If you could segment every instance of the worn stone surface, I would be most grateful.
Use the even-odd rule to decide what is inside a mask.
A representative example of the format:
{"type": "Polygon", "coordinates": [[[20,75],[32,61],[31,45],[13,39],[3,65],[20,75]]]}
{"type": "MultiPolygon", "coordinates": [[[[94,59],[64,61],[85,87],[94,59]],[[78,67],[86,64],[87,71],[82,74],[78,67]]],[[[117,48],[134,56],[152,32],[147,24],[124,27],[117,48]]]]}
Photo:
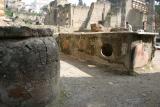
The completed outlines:
{"type": "Polygon", "coordinates": [[[0,38],[18,38],[33,37],[50,37],[54,34],[53,33],[50,29],[34,28],[35,29],[23,26],[16,27],[12,26],[3,26],[1,27],[0,28],[0,38]]]}
{"type": "MultiPolygon", "coordinates": [[[[134,71],[134,68],[141,67],[149,63],[152,59],[153,53],[154,55],[153,46],[154,34],[140,34],[132,32],[121,32],[117,33],[73,33],[69,34],[65,33],[66,34],[60,34],[59,39],[59,44],[61,52],[75,57],[81,59],[88,60],[112,66],[115,66],[115,69],[117,69],[121,71],[128,71],[126,72],[134,71]],[[137,66],[137,64],[135,60],[137,59],[135,55],[136,54],[138,54],[134,51],[135,47],[135,44],[140,44],[138,43],[142,43],[144,48],[140,51],[147,53],[147,55],[149,56],[141,58],[146,58],[146,62],[143,62],[142,66],[137,66]]],[[[142,63],[142,61],[141,60],[137,63],[142,63]]]]}
{"type": "MultiPolygon", "coordinates": [[[[58,48],[56,42],[53,37],[38,37],[18,38],[7,39],[6,34],[5,36],[6,38],[1,38],[0,41],[0,105],[4,105],[4,107],[44,107],[57,98],[58,94],[58,90],[59,70],[59,61],[58,48]]],[[[25,29],[21,29],[21,31],[17,32],[16,33],[17,28],[12,28],[15,30],[9,32],[5,32],[10,29],[9,27],[6,31],[5,29],[4,32],[14,35],[14,34],[18,36],[25,33],[25,32],[19,33],[20,32],[24,30],[25,29]]],[[[36,31],[39,35],[41,32],[36,31]]],[[[0,29],[1,34],[2,33],[2,29],[0,29]]],[[[33,33],[31,32],[27,32],[28,33],[33,33]]],[[[26,35],[30,36],[29,34],[26,35]]],[[[17,29],[20,30],[20,28],[17,29]]],[[[46,36],[48,35],[43,35],[46,36]]]]}
{"type": "Polygon", "coordinates": [[[78,60],[67,55],[62,55],[61,60],[61,80],[65,90],[65,93],[67,93],[67,97],[64,101],[64,105],[55,107],[160,107],[160,93],[159,95],[160,89],[160,65],[159,67],[160,61],[160,51],[158,50],[155,55],[155,57],[153,60],[153,65],[155,65],[156,69],[151,69],[153,70],[147,69],[140,70],[140,75],[136,76],[118,75],[120,74],[114,73],[115,71],[108,68],[108,66],[96,65],[98,64],[82,60],[78,60]]]}

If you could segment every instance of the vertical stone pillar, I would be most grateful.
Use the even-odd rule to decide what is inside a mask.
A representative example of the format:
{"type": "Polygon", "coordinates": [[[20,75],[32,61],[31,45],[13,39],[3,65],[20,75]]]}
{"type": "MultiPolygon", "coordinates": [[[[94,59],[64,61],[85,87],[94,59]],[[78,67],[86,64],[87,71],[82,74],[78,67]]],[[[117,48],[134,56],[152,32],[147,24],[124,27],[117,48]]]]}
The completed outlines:
{"type": "Polygon", "coordinates": [[[148,31],[153,32],[154,32],[155,28],[155,0],[149,0],[149,5],[148,3],[149,10],[148,8],[149,11],[147,23],[148,23],[148,31]]]}
{"type": "Polygon", "coordinates": [[[153,20],[152,25],[152,31],[155,32],[155,12],[156,14],[155,9],[155,0],[152,0],[152,9],[153,13],[152,16],[153,20]]]}
{"type": "Polygon", "coordinates": [[[122,0],[121,3],[121,27],[124,27],[125,29],[126,21],[126,0],[122,0]]]}

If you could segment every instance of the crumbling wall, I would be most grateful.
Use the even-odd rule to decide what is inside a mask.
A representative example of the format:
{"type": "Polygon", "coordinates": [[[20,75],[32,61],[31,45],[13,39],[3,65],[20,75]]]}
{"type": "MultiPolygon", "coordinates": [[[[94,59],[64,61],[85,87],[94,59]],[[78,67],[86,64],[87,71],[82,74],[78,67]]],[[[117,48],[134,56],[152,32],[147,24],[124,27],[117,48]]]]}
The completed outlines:
{"type": "MultiPolygon", "coordinates": [[[[110,0],[110,2],[111,6],[109,11],[110,19],[110,24],[109,25],[111,26],[108,26],[113,28],[116,27],[121,27],[121,17],[122,13],[121,15],[122,3],[123,1],[121,0],[116,0],[118,1],[114,0],[110,0]]],[[[124,1],[127,2],[125,0],[124,1]]]]}
{"type": "Polygon", "coordinates": [[[58,13],[56,7],[57,9],[57,6],[56,1],[52,1],[49,5],[48,7],[48,11],[46,15],[45,14],[44,24],[49,25],[57,25],[57,15],[58,13]]]}
{"type": "Polygon", "coordinates": [[[125,23],[128,22],[133,26],[133,30],[143,29],[143,22],[147,21],[146,16],[147,18],[147,11],[148,13],[147,5],[146,1],[142,0],[109,0],[110,4],[111,4],[110,9],[106,16],[105,22],[105,26],[108,27],[125,27],[125,23]],[[138,4],[134,5],[135,1],[138,4]]]}
{"type": "Polygon", "coordinates": [[[71,5],[69,4],[65,4],[64,6],[60,5],[58,6],[59,10],[57,12],[57,25],[66,27],[70,27],[71,23],[71,19],[70,21],[71,17],[71,5]]]}
{"type": "MultiPolygon", "coordinates": [[[[132,25],[133,29],[134,30],[143,29],[143,22],[146,21],[148,20],[144,18],[148,16],[146,16],[147,14],[137,9],[131,8],[133,7],[132,2],[132,0],[128,0],[126,3],[126,21],[130,23],[132,25]]],[[[143,0],[142,1],[145,3],[143,0]]]]}
{"type": "Polygon", "coordinates": [[[127,13],[127,16],[126,21],[130,23],[128,24],[131,24],[133,28],[134,32],[135,31],[139,29],[143,29],[143,21],[144,23],[143,16],[144,18],[143,13],[142,13],[137,10],[133,9],[131,10],[127,13]],[[134,17],[133,18],[133,16],[134,16],[134,17]]]}
{"type": "Polygon", "coordinates": [[[94,3],[93,4],[94,6],[93,11],[91,15],[91,17],[87,26],[88,29],[90,29],[90,25],[94,23],[99,23],[97,22],[102,21],[102,24],[105,19],[105,17],[109,11],[111,5],[109,4],[111,3],[106,1],[105,3],[100,3],[102,2],[98,3],[100,2],[94,3]]]}
{"type": "MultiPolygon", "coordinates": [[[[125,27],[125,25],[127,21],[133,26],[133,30],[143,29],[143,22],[147,21],[147,19],[153,19],[153,17],[147,18],[147,5],[146,1],[142,0],[138,1],[140,0],[106,0],[108,1],[104,1],[92,3],[90,7],[83,6],[77,5],[79,6],[73,6],[72,4],[68,4],[63,6],[58,6],[57,8],[54,4],[53,6],[49,16],[47,16],[48,24],[52,24],[62,26],[66,26],[71,27],[76,30],[79,30],[90,29],[90,24],[97,23],[101,21],[104,26],[107,27],[111,28],[118,27],[125,27]],[[139,5],[135,10],[135,8],[133,8],[133,1],[135,1],[140,4],[139,5]],[[58,16],[57,20],[55,20],[55,17],[58,16]]],[[[153,10],[152,8],[148,10],[153,12],[153,10]]],[[[150,25],[154,25],[151,20],[150,25]]]]}
{"type": "Polygon", "coordinates": [[[85,7],[83,6],[72,6],[71,11],[71,25],[75,30],[79,30],[79,29],[84,27],[86,23],[87,18],[89,17],[88,14],[90,7],[86,6],[85,7]]]}
{"type": "Polygon", "coordinates": [[[147,30],[153,32],[155,31],[155,0],[148,0],[149,4],[148,2],[148,8],[149,6],[148,11],[147,24],[147,30]]]}

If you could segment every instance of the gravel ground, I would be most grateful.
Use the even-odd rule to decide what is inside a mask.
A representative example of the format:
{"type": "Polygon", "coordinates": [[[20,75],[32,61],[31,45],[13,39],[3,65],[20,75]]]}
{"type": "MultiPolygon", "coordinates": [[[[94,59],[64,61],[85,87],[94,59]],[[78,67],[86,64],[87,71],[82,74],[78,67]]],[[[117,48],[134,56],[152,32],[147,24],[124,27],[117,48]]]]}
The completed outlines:
{"type": "Polygon", "coordinates": [[[91,63],[83,61],[79,61],[75,59],[71,58],[67,56],[62,56],[61,61],[61,84],[63,92],[65,97],[62,99],[60,107],[160,107],[160,66],[159,68],[160,60],[160,51],[156,51],[156,57],[154,58],[153,63],[154,69],[151,69],[151,71],[145,71],[141,72],[141,74],[137,76],[130,76],[117,74],[109,71],[103,66],[97,66],[91,63]]]}

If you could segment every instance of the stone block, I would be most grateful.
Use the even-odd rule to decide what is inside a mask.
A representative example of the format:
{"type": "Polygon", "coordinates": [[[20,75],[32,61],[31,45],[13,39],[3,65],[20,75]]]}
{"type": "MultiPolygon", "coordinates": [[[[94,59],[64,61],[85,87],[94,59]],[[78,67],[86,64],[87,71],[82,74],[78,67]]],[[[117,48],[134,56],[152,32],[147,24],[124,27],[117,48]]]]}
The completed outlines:
{"type": "Polygon", "coordinates": [[[147,33],[143,32],[143,33],[117,31],[115,32],[107,32],[109,33],[100,32],[76,33],[70,33],[60,34],[59,37],[59,46],[62,53],[70,55],[77,58],[77,59],[90,61],[105,65],[106,65],[113,70],[119,71],[122,72],[129,74],[133,72],[136,72],[136,68],[140,68],[145,66],[146,65],[151,63],[153,55],[154,55],[153,43],[154,37],[156,34],[152,33],[147,33]],[[134,48],[136,45],[136,49],[134,48]],[[140,45],[138,44],[143,43],[140,45]]]}

